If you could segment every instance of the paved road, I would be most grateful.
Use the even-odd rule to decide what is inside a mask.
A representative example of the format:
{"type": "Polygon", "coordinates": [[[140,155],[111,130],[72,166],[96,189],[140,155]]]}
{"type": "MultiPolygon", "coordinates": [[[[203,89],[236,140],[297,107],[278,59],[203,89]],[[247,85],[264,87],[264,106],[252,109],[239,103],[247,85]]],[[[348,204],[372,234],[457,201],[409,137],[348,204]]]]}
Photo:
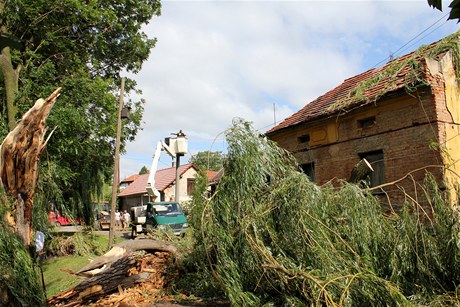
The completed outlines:
{"type": "MultiPolygon", "coordinates": [[[[71,226],[61,226],[55,230],[56,232],[71,233],[78,232],[82,231],[83,227],[78,225],[73,225],[71,226]]],[[[126,238],[130,238],[131,234],[131,231],[125,230],[121,231],[115,231],[115,235],[117,236],[121,236],[126,238]]],[[[109,231],[107,230],[102,231],[100,230],[96,230],[92,232],[95,234],[104,235],[109,235],[109,231]]]]}

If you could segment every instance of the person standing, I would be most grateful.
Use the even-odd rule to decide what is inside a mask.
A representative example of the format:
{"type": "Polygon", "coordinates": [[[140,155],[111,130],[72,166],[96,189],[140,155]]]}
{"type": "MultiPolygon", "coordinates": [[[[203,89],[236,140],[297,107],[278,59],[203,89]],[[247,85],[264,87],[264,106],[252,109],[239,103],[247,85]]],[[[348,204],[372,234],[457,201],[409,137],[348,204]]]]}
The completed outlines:
{"type": "Polygon", "coordinates": [[[115,227],[118,228],[120,227],[121,214],[120,214],[119,210],[116,210],[115,215],[115,227]]]}
{"type": "Polygon", "coordinates": [[[125,227],[129,227],[130,223],[130,214],[126,211],[128,210],[125,210],[123,215],[124,219],[124,221],[125,227]]]}

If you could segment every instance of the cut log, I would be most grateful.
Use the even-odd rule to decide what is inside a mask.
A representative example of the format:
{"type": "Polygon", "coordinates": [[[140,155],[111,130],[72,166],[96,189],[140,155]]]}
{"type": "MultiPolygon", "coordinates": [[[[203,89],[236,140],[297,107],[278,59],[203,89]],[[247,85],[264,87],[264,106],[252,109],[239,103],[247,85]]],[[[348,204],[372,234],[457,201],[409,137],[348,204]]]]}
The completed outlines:
{"type": "MultiPolygon", "coordinates": [[[[0,178],[5,190],[6,194],[12,198],[14,202],[14,211],[12,215],[15,219],[13,226],[22,239],[25,245],[29,246],[31,242],[32,232],[31,224],[32,222],[32,208],[36,185],[38,178],[38,162],[43,149],[46,145],[45,134],[47,130],[45,123],[50,111],[59,95],[60,87],[45,100],[41,99],[37,100],[34,106],[25,113],[20,121],[14,129],[6,137],[0,146],[0,178]]],[[[2,197],[3,206],[6,206],[5,201],[2,197]]]]}
{"type": "Polygon", "coordinates": [[[363,159],[360,161],[353,167],[349,181],[349,182],[353,183],[357,183],[362,180],[366,179],[367,176],[374,171],[372,167],[369,162],[365,159],[363,159]]]}
{"type": "Polygon", "coordinates": [[[141,239],[139,240],[130,240],[122,242],[121,243],[116,245],[116,246],[127,249],[133,251],[143,250],[148,251],[161,251],[168,252],[173,254],[176,253],[177,249],[174,245],[151,239],[141,239]]]}
{"type": "Polygon", "coordinates": [[[106,269],[110,267],[111,264],[120,259],[130,254],[135,251],[144,250],[148,252],[167,252],[173,254],[176,252],[177,248],[173,245],[159,241],[151,239],[144,239],[140,240],[133,240],[125,241],[115,246],[109,251],[103,255],[97,258],[87,265],[76,272],[76,275],[85,276],[92,276],[100,273],[106,269]]]}
{"type": "Polygon", "coordinates": [[[115,292],[121,289],[131,288],[141,283],[147,282],[155,284],[160,290],[168,285],[171,280],[167,272],[171,272],[170,253],[164,252],[158,252],[154,254],[140,254],[132,253],[116,261],[106,270],[99,274],[84,280],[74,287],[48,299],[48,305],[71,306],[81,306],[91,301],[95,301],[102,297],[115,292]]]}

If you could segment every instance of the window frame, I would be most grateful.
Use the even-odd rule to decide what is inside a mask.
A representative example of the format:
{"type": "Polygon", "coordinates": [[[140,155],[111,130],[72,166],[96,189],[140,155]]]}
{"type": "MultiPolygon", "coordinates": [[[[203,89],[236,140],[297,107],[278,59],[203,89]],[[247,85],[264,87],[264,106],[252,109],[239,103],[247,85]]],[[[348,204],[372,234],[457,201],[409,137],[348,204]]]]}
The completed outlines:
{"type": "MultiPolygon", "coordinates": [[[[385,158],[383,150],[373,150],[375,151],[364,152],[359,154],[360,159],[366,159],[371,165],[374,171],[369,174],[366,179],[370,187],[375,187],[386,183],[385,176],[385,158]]],[[[373,194],[382,194],[384,190],[378,189],[373,191],[373,194]]]]}
{"type": "Polygon", "coordinates": [[[195,180],[194,178],[187,178],[187,195],[191,196],[193,193],[194,192],[195,180]]]}

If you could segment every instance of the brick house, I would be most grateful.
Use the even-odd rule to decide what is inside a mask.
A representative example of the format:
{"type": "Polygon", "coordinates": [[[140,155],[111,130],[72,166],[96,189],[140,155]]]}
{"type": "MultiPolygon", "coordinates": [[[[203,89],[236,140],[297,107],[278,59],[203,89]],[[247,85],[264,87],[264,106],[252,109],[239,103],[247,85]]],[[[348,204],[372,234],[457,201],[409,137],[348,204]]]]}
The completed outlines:
{"type": "MultiPolygon", "coordinates": [[[[143,205],[150,201],[153,201],[147,193],[146,188],[149,174],[144,174],[133,177],[136,178],[118,194],[119,204],[121,210],[128,210],[134,206],[143,205]]],[[[155,187],[160,193],[160,199],[156,201],[168,201],[175,198],[175,186],[176,168],[174,167],[157,170],[155,174],[155,187]]],[[[180,177],[179,181],[180,203],[185,202],[190,200],[193,192],[195,179],[198,169],[193,163],[178,166],[180,177]]]]}
{"type": "Polygon", "coordinates": [[[370,162],[374,170],[369,179],[371,187],[383,186],[372,191],[384,202],[390,202],[393,207],[401,205],[407,195],[415,195],[419,190],[414,182],[420,182],[425,178],[426,172],[431,172],[441,183],[441,188],[451,191],[457,179],[455,173],[460,174],[460,108],[458,59],[459,32],[440,41],[389,62],[385,65],[347,79],[340,85],[314,100],[267,132],[266,135],[294,155],[302,169],[313,181],[320,185],[330,181],[337,183],[337,179],[348,179],[354,166],[364,157],[370,162]]]}

